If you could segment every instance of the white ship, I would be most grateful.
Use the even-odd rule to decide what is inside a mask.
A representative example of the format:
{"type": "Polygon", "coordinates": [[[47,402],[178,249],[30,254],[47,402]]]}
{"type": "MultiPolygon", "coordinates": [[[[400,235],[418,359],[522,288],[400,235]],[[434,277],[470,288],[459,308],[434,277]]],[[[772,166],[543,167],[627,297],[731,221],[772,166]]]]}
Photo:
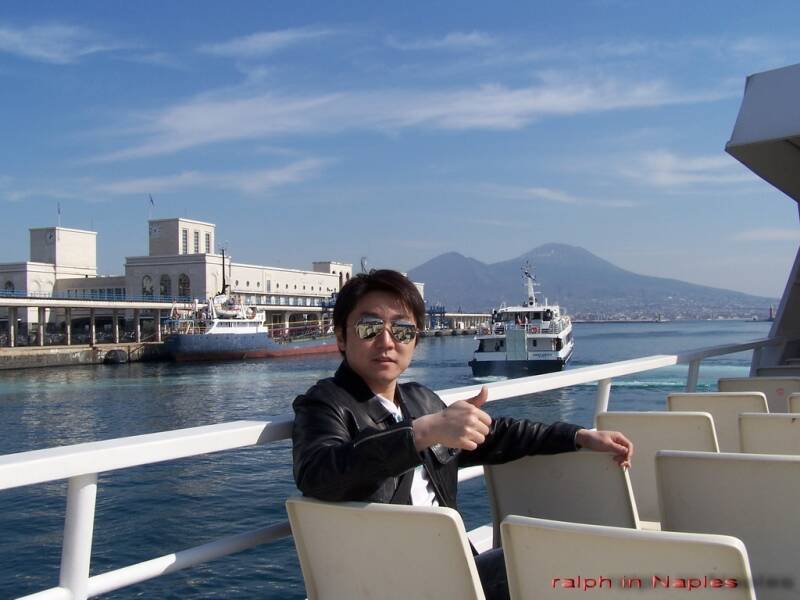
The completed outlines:
{"type": "MultiPolygon", "coordinates": [[[[648,467],[643,461],[644,437],[630,473],[637,501],[628,512],[629,527],[588,525],[586,520],[562,517],[567,511],[595,509],[598,514],[621,505],[601,491],[579,487],[596,469],[577,471],[568,467],[554,471],[563,486],[542,486],[539,479],[512,479],[509,489],[512,500],[526,489],[546,488],[547,508],[560,513],[545,520],[510,517],[502,524],[513,597],[559,598],[574,597],[578,589],[600,593],[606,598],[675,598],[698,594],[728,599],[754,599],[753,586],[761,600],[798,598],[797,558],[800,554],[800,520],[795,516],[800,497],[800,456],[796,446],[798,414],[785,414],[792,405],[788,386],[800,378],[784,377],[770,400],[770,417],[786,417],[788,450],[761,453],[674,451],[678,439],[659,447],[658,456],[665,465],[686,457],[694,462],[643,492],[652,495],[695,491],[692,500],[677,503],[684,509],[673,514],[662,505],[661,531],[642,528],[636,508],[645,504],[634,477],[648,467]],[[537,533],[516,545],[514,536],[527,526],[537,533]],[[534,593],[519,592],[520,585],[532,582],[540,588],[534,593]],[[723,549],[728,562],[719,558],[723,549]]],[[[111,592],[292,535],[288,521],[267,522],[250,531],[229,530],[228,535],[189,549],[162,548],[160,556],[142,557],[132,564],[121,564],[125,557],[113,561],[114,567],[104,572],[91,565],[96,508],[104,509],[106,488],[98,485],[98,476],[121,469],[147,469],[154,464],[238,448],[283,443],[291,436],[291,413],[264,420],[237,421],[0,456],[0,492],[27,486],[41,486],[43,494],[59,493],[49,482],[67,482],[61,565],[31,565],[31,571],[59,572],[58,583],[27,598],[78,600],[111,592]]],[[[389,597],[381,592],[391,589],[395,597],[482,598],[460,518],[448,509],[421,509],[410,521],[398,519],[375,534],[372,522],[404,508],[346,507],[357,515],[356,523],[338,534],[327,527],[353,521],[346,516],[313,520],[310,530],[326,537],[323,544],[307,543],[295,530],[309,596],[316,599],[335,582],[360,588],[362,592],[331,597],[389,597]],[[457,531],[448,550],[439,551],[446,538],[432,523],[431,513],[443,514],[457,531]],[[410,547],[386,557],[385,550],[409,539],[410,547]],[[421,568],[436,562],[441,567],[432,575],[421,568]],[[470,590],[461,594],[455,584],[466,582],[470,590]],[[315,564],[323,569],[313,578],[315,564]]],[[[488,385],[490,402],[595,383],[597,420],[607,411],[614,378],[681,364],[688,365],[686,392],[694,392],[704,359],[753,350],[750,385],[765,387],[777,372],[796,376],[800,363],[800,255],[798,251],[768,336],[746,342],[636,358],[488,385]]],[[[800,64],[751,76],[727,152],[799,204],[800,200],[800,64]]],[[[479,551],[492,546],[493,529],[489,524],[466,533],[479,551]]],[[[438,391],[446,404],[474,396],[478,386],[438,391]]],[[[461,470],[460,482],[485,475],[480,466],[461,470]]],[[[556,456],[572,461],[595,453],[579,452],[556,456]]],[[[276,497],[262,500],[283,507],[286,498],[276,497]]],[[[152,531],[159,532],[159,514],[152,514],[152,531]]],[[[782,442],[776,434],[765,441],[782,442]]],[[[198,531],[209,525],[198,521],[198,531]]]]}
{"type": "Polygon", "coordinates": [[[469,364],[475,377],[500,375],[512,377],[521,377],[561,371],[572,356],[574,345],[572,324],[570,318],[558,304],[538,303],[535,288],[536,284],[530,266],[526,265],[522,270],[527,294],[524,305],[504,306],[494,310],[491,325],[477,335],[478,346],[469,364]]]}

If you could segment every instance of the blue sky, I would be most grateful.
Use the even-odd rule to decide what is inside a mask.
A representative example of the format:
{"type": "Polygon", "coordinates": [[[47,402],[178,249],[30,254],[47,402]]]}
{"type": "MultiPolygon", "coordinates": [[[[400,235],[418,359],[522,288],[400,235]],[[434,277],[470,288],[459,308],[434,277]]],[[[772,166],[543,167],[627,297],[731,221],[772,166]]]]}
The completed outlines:
{"type": "Polygon", "coordinates": [[[217,237],[240,262],[310,269],[311,260],[337,260],[408,269],[451,249],[485,262],[504,261],[548,241],[575,244],[632,271],[771,296],[780,296],[800,238],[796,204],[751,174],[722,151],[735,122],[746,74],[800,62],[797,2],[585,1],[581,2],[373,2],[367,3],[289,2],[3,2],[0,12],[0,262],[28,259],[27,228],[55,225],[60,201],[63,226],[98,230],[99,268],[105,274],[121,273],[125,256],[145,255],[150,193],[156,218],[183,216],[217,223],[217,237]]]}

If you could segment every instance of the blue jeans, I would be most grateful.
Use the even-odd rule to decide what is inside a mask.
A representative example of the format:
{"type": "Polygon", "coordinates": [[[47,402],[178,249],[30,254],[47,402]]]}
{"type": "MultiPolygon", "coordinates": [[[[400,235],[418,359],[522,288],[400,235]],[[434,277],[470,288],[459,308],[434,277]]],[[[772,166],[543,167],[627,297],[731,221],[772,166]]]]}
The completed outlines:
{"type": "Polygon", "coordinates": [[[495,548],[487,551],[475,556],[475,562],[486,600],[509,600],[509,595],[508,582],[504,559],[504,554],[502,548],[495,548]]]}

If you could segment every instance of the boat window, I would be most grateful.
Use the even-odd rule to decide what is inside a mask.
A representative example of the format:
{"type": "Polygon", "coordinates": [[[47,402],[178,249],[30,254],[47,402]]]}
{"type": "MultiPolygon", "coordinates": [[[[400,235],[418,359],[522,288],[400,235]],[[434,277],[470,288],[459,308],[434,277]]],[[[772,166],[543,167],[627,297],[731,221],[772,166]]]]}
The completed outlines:
{"type": "Polygon", "coordinates": [[[563,345],[562,340],[560,339],[556,339],[555,342],[555,349],[556,351],[560,351],[562,349],[563,345]]]}
{"type": "Polygon", "coordinates": [[[534,312],[532,318],[535,320],[541,320],[542,316],[541,312],[534,312]]]}
{"type": "Polygon", "coordinates": [[[537,340],[535,339],[529,339],[528,342],[529,348],[534,349],[532,348],[536,348],[537,344],[537,340]]]}

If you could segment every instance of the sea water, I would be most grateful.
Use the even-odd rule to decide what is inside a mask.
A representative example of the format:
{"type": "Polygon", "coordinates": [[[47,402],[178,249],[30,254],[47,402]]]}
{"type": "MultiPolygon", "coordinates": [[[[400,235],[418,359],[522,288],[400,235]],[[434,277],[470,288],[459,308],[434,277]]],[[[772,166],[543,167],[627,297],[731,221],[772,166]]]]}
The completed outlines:
{"type": "MultiPolygon", "coordinates": [[[[340,361],[337,355],[204,364],[143,363],[0,372],[0,454],[246,419],[259,420],[291,412],[291,400],[320,378],[331,376],[340,361]]],[[[99,478],[91,573],[97,574],[286,519],[283,500],[297,492],[292,480],[290,442],[284,442],[103,474],[99,478]]],[[[57,585],[65,504],[66,481],[0,492],[0,598],[13,598],[57,585]]],[[[305,598],[302,578],[291,539],[286,539],[109,594],[109,598],[305,598]]],[[[767,336],[768,323],[732,321],[678,322],[575,324],[575,352],[569,368],[755,339],[767,336]]],[[[404,379],[419,381],[436,390],[497,380],[492,378],[474,379],[467,363],[476,344],[470,336],[422,339],[404,379]]],[[[565,420],[591,427],[597,386],[589,384],[490,404],[488,412],[546,421],[565,420]]],[[[688,369],[684,364],[613,380],[610,405],[611,410],[663,410],[667,393],[684,390],[688,369]]],[[[717,378],[748,375],[750,352],[703,361],[697,391],[715,390],[717,378]]],[[[491,521],[481,479],[461,484],[458,501],[468,529],[491,521]]]]}

